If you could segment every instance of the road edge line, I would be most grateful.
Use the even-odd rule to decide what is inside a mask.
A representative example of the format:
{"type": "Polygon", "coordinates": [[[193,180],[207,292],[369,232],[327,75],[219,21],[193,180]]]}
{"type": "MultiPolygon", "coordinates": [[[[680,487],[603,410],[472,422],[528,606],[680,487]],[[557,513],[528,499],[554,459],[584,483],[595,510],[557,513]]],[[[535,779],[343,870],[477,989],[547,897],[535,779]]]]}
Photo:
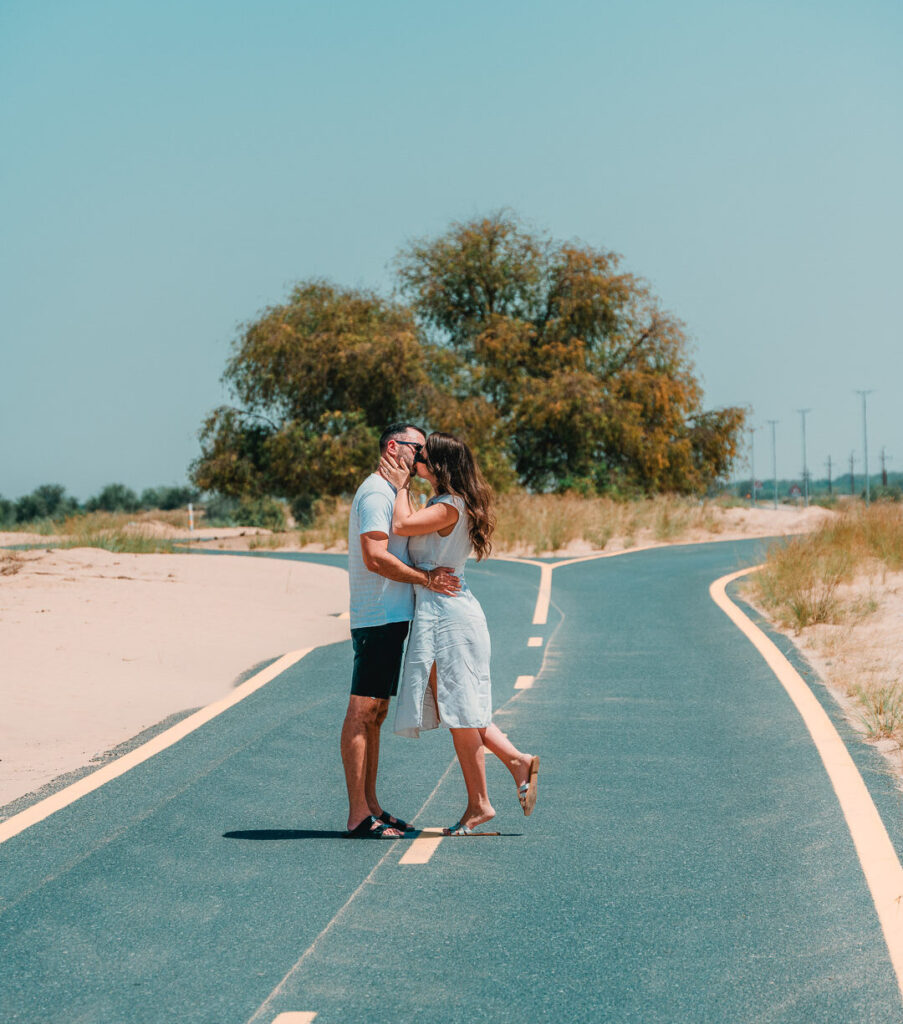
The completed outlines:
{"type": "Polygon", "coordinates": [[[810,688],[772,641],[725,593],[728,584],[761,568],[761,564],[723,576],[712,583],[708,591],[714,602],[746,636],[766,662],[793,702],[812,738],[833,787],[855,847],[879,920],[901,996],[903,989],[903,868],[873,799],[850,753],[829,716],[810,688]]]}
{"type": "Polygon", "coordinates": [[[268,683],[315,649],[311,647],[287,653],[240,685],[225,697],[202,708],[133,750],[0,823],[0,844],[10,839],[173,745],[268,683]]]}

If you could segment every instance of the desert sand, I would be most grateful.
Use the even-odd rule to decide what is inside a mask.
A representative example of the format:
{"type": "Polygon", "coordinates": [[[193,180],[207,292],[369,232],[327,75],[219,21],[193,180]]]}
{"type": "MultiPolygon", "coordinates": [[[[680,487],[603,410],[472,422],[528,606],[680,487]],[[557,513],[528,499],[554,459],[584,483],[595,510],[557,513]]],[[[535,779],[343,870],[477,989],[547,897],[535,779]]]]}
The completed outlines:
{"type": "Polygon", "coordinates": [[[2,554],[0,582],[0,648],[4,652],[0,674],[0,806],[35,790],[60,775],[86,765],[106,751],[176,713],[206,705],[228,693],[239,676],[260,663],[293,650],[343,640],[349,636],[347,573],[340,569],[290,561],[188,554],[113,554],[98,548],[2,554]]]}
{"type": "MultiPolygon", "coordinates": [[[[98,548],[43,550],[0,553],[0,647],[4,652],[0,683],[0,807],[92,762],[114,747],[172,716],[225,696],[237,679],[261,662],[301,648],[349,638],[347,576],[343,570],[291,561],[196,554],[113,554],[98,548]]],[[[811,529],[830,513],[822,509],[717,509],[719,532],[697,531],[678,539],[683,543],[786,534],[811,529]]],[[[212,546],[246,548],[255,530],[196,531],[212,546]]],[[[52,542],[48,537],[0,533],[0,545],[52,542]]],[[[588,545],[572,545],[563,555],[587,554],[588,545]]],[[[614,537],[605,551],[623,550],[623,540],[614,537]]],[[[166,526],[165,535],[175,539],[188,533],[166,526]]],[[[638,547],[653,542],[651,537],[636,536],[638,547]]],[[[336,680],[344,691],[347,680],[336,680]]]]}

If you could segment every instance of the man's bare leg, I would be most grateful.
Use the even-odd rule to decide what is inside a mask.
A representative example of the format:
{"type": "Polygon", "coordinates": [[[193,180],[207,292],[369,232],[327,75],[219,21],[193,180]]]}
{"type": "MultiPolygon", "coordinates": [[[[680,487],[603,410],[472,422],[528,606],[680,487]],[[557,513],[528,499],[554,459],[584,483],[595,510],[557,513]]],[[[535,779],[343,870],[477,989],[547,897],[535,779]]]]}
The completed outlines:
{"type": "MultiPolygon", "coordinates": [[[[367,780],[370,740],[375,728],[378,741],[378,722],[385,718],[388,706],[388,701],[351,694],[341,734],[341,751],[349,802],[348,829],[352,830],[372,813],[367,798],[367,780]],[[382,711],[382,719],[378,718],[382,711]]],[[[375,794],[375,765],[378,761],[378,745],[377,741],[376,759],[374,763],[374,798],[375,794]]]]}
{"type": "Polygon", "coordinates": [[[378,817],[382,812],[382,808],[376,794],[376,784],[379,756],[381,727],[388,713],[389,700],[373,700],[378,707],[374,721],[367,724],[367,742],[364,787],[365,798],[370,814],[378,817]]]}

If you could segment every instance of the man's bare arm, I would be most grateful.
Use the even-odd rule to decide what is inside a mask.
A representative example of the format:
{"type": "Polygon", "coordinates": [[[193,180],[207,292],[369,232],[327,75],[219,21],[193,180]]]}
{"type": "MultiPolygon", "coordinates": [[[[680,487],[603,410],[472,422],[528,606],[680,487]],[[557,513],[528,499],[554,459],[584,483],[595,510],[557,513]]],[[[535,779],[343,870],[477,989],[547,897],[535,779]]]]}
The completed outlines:
{"type": "Polygon", "coordinates": [[[435,592],[450,595],[457,593],[460,589],[460,579],[452,573],[450,567],[441,567],[431,570],[424,570],[407,565],[388,551],[388,535],[377,532],[361,533],[360,540],[364,565],[370,571],[394,581],[424,586],[435,592]]]}

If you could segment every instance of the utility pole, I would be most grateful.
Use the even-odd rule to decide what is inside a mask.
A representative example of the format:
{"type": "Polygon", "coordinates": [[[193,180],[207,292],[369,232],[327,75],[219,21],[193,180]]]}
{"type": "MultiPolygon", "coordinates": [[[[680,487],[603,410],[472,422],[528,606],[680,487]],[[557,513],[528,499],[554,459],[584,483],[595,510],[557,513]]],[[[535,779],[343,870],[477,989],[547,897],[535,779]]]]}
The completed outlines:
{"type": "Polygon", "coordinates": [[[755,463],[755,437],[756,427],[750,428],[750,448],[751,452],[750,457],[751,485],[751,507],[756,507],[756,486],[755,463]]]}
{"type": "Polygon", "coordinates": [[[829,454],[826,460],[826,465],[828,477],[828,493],[830,497],[833,494],[832,485],[832,460],[830,454],[829,454]]]}
{"type": "Polygon", "coordinates": [[[882,446],[881,451],[881,463],[882,485],[886,490],[888,484],[887,472],[886,465],[886,451],[885,446],[882,446]]]}
{"type": "Polygon", "coordinates": [[[773,477],[773,496],[774,508],[777,509],[778,502],[777,499],[778,495],[777,488],[776,463],[776,431],[775,433],[776,424],[780,421],[774,420],[768,420],[771,426],[772,442],[772,455],[773,477]]]}
{"type": "Polygon", "coordinates": [[[802,444],[803,466],[804,500],[804,507],[808,508],[809,502],[808,470],[807,463],[806,428],[806,415],[811,409],[801,409],[797,411],[801,414],[802,428],[802,444]]]}
{"type": "Polygon", "coordinates": [[[862,396],[863,437],[864,461],[864,466],[866,501],[867,508],[870,503],[870,492],[868,460],[867,412],[866,403],[867,395],[873,392],[870,390],[857,390],[856,393],[862,396]]]}

